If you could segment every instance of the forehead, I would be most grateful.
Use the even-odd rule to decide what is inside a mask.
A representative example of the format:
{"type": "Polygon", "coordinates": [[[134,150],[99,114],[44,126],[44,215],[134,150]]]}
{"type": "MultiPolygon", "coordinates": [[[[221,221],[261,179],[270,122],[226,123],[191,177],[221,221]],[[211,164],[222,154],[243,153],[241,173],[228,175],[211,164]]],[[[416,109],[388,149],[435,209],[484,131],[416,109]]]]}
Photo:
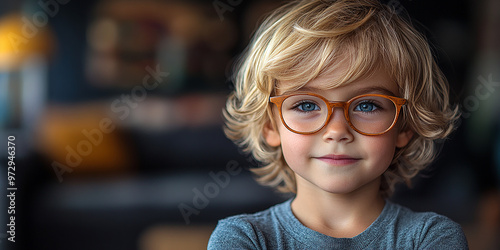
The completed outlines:
{"type": "Polygon", "coordinates": [[[377,69],[363,75],[347,75],[348,69],[341,67],[329,73],[318,77],[306,83],[301,83],[291,80],[287,80],[279,81],[276,91],[276,95],[281,95],[300,91],[309,92],[313,92],[321,94],[334,90],[340,94],[346,93],[347,95],[371,93],[377,93],[396,96],[399,96],[399,87],[384,69],[377,69]]]}

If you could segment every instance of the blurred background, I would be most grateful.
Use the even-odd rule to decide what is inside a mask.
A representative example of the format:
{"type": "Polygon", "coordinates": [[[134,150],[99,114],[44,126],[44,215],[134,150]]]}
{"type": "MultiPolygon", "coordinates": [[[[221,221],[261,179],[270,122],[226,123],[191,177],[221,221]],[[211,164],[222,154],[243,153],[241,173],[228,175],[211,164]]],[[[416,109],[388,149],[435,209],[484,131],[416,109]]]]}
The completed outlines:
{"type": "MultiPolygon", "coordinates": [[[[262,16],[284,1],[122,0],[2,0],[0,4],[0,124],[1,188],[0,225],[10,224],[7,167],[7,136],[15,136],[15,243],[8,241],[7,226],[0,230],[0,249],[144,249],[203,249],[218,220],[230,215],[261,210],[288,198],[255,183],[248,169],[258,165],[223,135],[221,111],[230,88],[233,62],[245,47],[262,16]]],[[[500,108],[500,0],[429,1],[391,0],[386,2],[397,11],[408,13],[433,45],[437,60],[450,81],[453,102],[459,104],[463,113],[459,127],[450,139],[440,143],[441,153],[436,162],[415,180],[411,189],[402,186],[392,199],[417,211],[434,211],[448,216],[463,226],[472,249],[500,249],[500,108]]]]}

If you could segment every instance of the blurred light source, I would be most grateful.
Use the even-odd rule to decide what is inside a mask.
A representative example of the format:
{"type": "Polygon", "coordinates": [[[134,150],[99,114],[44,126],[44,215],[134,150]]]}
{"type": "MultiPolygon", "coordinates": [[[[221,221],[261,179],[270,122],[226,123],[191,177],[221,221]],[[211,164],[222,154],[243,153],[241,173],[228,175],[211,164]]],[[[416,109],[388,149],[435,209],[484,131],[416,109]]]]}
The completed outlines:
{"type": "MultiPolygon", "coordinates": [[[[115,174],[121,171],[127,171],[134,161],[132,156],[128,149],[127,141],[122,136],[120,131],[109,117],[105,108],[107,103],[87,103],[76,106],[66,107],[60,107],[54,106],[46,109],[37,129],[35,139],[37,144],[36,147],[41,152],[49,159],[53,160],[51,164],[54,171],[64,171],[71,172],[75,169],[78,174],[91,174],[89,175],[111,173],[115,174]]],[[[60,173],[54,172],[60,177],[67,177],[60,173]]]]}
{"type": "Polygon", "coordinates": [[[46,56],[50,54],[54,47],[54,42],[53,35],[48,26],[40,28],[37,31],[26,35],[28,26],[27,19],[23,19],[22,13],[13,13],[0,18],[0,71],[8,71],[20,68],[25,61],[30,57],[34,55],[39,55],[46,56]]]}

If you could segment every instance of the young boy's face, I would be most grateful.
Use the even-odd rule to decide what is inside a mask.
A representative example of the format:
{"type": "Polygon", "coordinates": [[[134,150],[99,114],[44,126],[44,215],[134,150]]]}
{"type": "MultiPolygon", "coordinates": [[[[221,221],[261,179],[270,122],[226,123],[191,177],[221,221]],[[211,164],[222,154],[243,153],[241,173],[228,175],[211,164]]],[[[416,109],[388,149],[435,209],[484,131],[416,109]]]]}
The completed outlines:
{"type": "MultiPolygon", "coordinates": [[[[264,128],[264,135],[267,143],[272,146],[281,146],[285,160],[291,169],[295,172],[298,191],[304,188],[311,188],[331,193],[346,194],[365,188],[379,189],[380,176],[384,173],[392,161],[396,147],[404,147],[414,134],[410,131],[401,131],[399,126],[395,126],[385,134],[373,136],[362,135],[353,130],[346,121],[342,108],[336,108],[325,126],[319,132],[308,135],[298,134],[290,131],[282,123],[277,108],[273,107],[274,118],[277,128],[273,128],[270,124],[264,128]]],[[[343,72],[337,71],[313,80],[297,91],[286,92],[287,86],[293,86],[294,82],[284,81],[280,82],[278,95],[291,94],[298,92],[310,92],[321,95],[330,101],[345,101],[362,94],[380,94],[398,96],[398,87],[383,70],[378,70],[368,77],[360,79],[348,84],[332,89],[324,88],[334,79],[338,79],[337,75],[343,72]]]]}

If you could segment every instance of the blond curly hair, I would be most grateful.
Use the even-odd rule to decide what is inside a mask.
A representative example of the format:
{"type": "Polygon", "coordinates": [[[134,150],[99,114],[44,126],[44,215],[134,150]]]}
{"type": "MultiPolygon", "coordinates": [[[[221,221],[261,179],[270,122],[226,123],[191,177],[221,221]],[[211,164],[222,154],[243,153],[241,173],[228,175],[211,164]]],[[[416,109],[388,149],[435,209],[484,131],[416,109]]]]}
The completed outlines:
{"type": "Polygon", "coordinates": [[[383,176],[380,190],[386,196],[392,194],[396,183],[405,182],[409,185],[411,179],[432,162],[437,153],[435,141],[447,137],[453,129],[458,116],[458,108],[449,104],[449,87],[446,79],[434,60],[430,47],[424,36],[413,27],[410,22],[400,16],[390,7],[373,0],[341,0],[336,1],[304,0],[291,2],[277,9],[265,19],[255,34],[236,68],[234,79],[235,88],[228,98],[224,114],[226,121],[225,134],[263,165],[252,170],[261,184],[275,187],[282,192],[296,192],[295,175],[284,160],[280,146],[274,147],[267,144],[263,136],[263,127],[270,122],[275,125],[272,116],[272,107],[269,103],[269,97],[275,94],[279,81],[292,80],[297,83],[297,89],[316,78],[334,71],[340,63],[349,66],[339,84],[330,87],[347,84],[363,77],[377,69],[383,67],[397,84],[402,97],[409,101],[402,111],[400,124],[401,128],[411,129],[414,133],[412,140],[403,148],[397,149],[391,164],[383,176]]]}

